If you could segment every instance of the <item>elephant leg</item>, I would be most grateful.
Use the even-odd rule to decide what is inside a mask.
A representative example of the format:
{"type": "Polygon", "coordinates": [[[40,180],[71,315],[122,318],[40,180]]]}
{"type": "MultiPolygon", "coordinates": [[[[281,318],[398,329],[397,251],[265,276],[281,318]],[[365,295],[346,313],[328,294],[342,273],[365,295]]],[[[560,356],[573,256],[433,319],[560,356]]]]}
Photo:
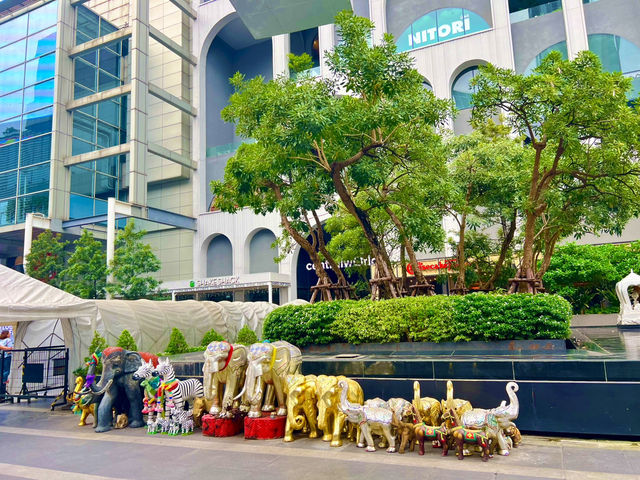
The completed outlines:
{"type": "Polygon", "coordinates": [[[317,421],[315,409],[313,405],[305,401],[303,408],[305,415],[307,419],[307,424],[310,431],[309,438],[317,438],[318,436],[317,421]]]}
{"type": "Polygon", "coordinates": [[[425,440],[424,435],[419,435],[418,439],[419,447],[419,452],[418,450],[419,455],[424,455],[425,451],[424,446],[425,440]]]}
{"type": "Polygon", "coordinates": [[[330,446],[334,447],[338,447],[342,445],[341,435],[344,424],[344,418],[339,414],[335,414],[333,423],[334,425],[331,443],[330,442],[330,446]]]}
{"type": "Polygon", "coordinates": [[[219,414],[221,410],[220,403],[219,395],[220,387],[220,383],[217,378],[213,378],[211,382],[210,393],[211,406],[209,410],[209,414],[215,415],[219,414]]]}
{"type": "Polygon", "coordinates": [[[498,450],[499,455],[508,456],[510,452],[508,444],[503,432],[501,429],[498,429],[498,432],[496,433],[496,437],[499,449],[498,450]]]}
{"type": "Polygon", "coordinates": [[[369,452],[373,452],[376,450],[375,447],[374,442],[371,431],[371,428],[367,421],[365,422],[360,425],[360,427],[362,434],[366,440],[367,444],[366,451],[369,452]]]}
{"type": "Polygon", "coordinates": [[[274,388],[276,396],[278,403],[278,409],[276,415],[281,416],[287,414],[285,396],[283,389],[283,386],[280,380],[276,378],[274,381],[274,388]]]}
{"type": "Polygon", "coordinates": [[[438,435],[437,437],[442,446],[443,452],[442,451],[442,456],[446,456],[448,455],[449,445],[448,439],[446,436],[442,435],[438,435]]]}
{"type": "Polygon", "coordinates": [[[143,408],[142,401],[142,393],[138,382],[131,377],[127,379],[123,383],[123,387],[129,403],[128,420],[128,426],[131,428],[138,428],[143,427],[146,425],[143,418],[142,409],[143,408]]]}
{"type": "Polygon", "coordinates": [[[388,453],[392,453],[396,452],[395,442],[395,438],[392,434],[391,429],[391,425],[382,425],[381,427],[389,445],[390,446],[386,449],[388,453]]]}
{"type": "Polygon", "coordinates": [[[98,408],[98,418],[97,425],[94,431],[98,433],[105,432],[111,430],[112,426],[113,416],[112,409],[114,402],[114,395],[111,390],[106,391],[100,402],[98,408]]]}
{"type": "Polygon", "coordinates": [[[263,405],[262,410],[264,412],[271,412],[275,410],[275,404],[274,406],[275,397],[275,393],[273,384],[267,384],[265,390],[263,405]]]}

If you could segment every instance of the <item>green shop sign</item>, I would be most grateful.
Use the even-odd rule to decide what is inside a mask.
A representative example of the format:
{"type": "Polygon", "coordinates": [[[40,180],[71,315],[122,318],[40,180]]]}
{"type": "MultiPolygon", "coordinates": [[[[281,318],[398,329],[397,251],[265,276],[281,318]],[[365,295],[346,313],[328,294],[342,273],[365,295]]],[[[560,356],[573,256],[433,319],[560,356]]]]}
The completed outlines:
{"type": "Polygon", "coordinates": [[[406,51],[434,44],[490,29],[486,21],[479,15],[471,11],[460,8],[445,8],[430,12],[414,22],[400,35],[396,43],[399,51],[406,51]]]}

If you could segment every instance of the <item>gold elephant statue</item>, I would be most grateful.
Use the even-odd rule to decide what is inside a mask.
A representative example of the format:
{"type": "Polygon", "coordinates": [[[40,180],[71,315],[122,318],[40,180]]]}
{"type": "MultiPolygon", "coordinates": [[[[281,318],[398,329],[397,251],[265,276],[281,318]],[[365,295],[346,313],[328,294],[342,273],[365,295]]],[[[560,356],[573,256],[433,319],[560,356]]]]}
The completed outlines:
{"type": "MultiPolygon", "coordinates": [[[[340,398],[341,390],[337,384],[342,380],[347,381],[347,400],[352,403],[363,404],[364,400],[364,396],[361,386],[355,381],[342,376],[333,376],[319,375],[317,379],[318,421],[318,426],[324,433],[322,440],[331,442],[330,445],[334,447],[338,447],[342,445],[341,435],[345,427],[346,416],[340,409],[340,398]]],[[[348,438],[352,440],[356,440],[357,432],[357,426],[349,423],[348,438]]]]}
{"type": "Polygon", "coordinates": [[[81,417],[78,426],[86,426],[86,419],[89,414],[93,416],[95,424],[95,403],[91,403],[87,404],[85,398],[85,402],[82,401],[84,396],[80,393],[83,391],[84,381],[84,377],[78,376],[75,381],[75,387],[72,398],[74,405],[73,412],[76,413],[80,412],[81,417]]]}
{"type": "Polygon", "coordinates": [[[212,400],[208,400],[204,397],[197,397],[193,403],[193,415],[194,427],[201,428],[202,424],[202,417],[209,412],[212,406],[213,402],[212,400]]]}
{"type": "Polygon", "coordinates": [[[231,408],[240,406],[241,410],[248,411],[248,401],[242,398],[241,405],[234,404],[234,399],[244,382],[248,359],[248,350],[246,346],[239,344],[231,344],[225,341],[216,341],[210,343],[204,352],[203,379],[204,393],[205,398],[211,401],[209,413],[216,416],[228,418],[232,417],[231,408]],[[222,394],[222,385],[224,385],[224,394],[222,394]]]}
{"type": "Polygon", "coordinates": [[[418,381],[414,381],[413,387],[414,393],[412,404],[415,409],[419,414],[427,425],[433,426],[437,426],[441,425],[442,405],[437,399],[429,397],[420,397],[420,385],[418,381]]]}
{"type": "Polygon", "coordinates": [[[293,374],[288,376],[285,383],[285,388],[287,407],[287,419],[285,427],[284,441],[289,442],[293,441],[293,430],[302,430],[304,433],[309,432],[309,438],[316,438],[318,435],[317,420],[317,377],[314,375],[293,374]]]}
{"type": "Polygon", "coordinates": [[[286,401],[284,389],[285,378],[290,374],[298,373],[302,362],[302,355],[300,349],[285,341],[278,341],[271,343],[256,343],[250,346],[248,356],[248,363],[243,390],[234,399],[238,399],[245,394],[250,406],[248,416],[253,418],[260,417],[262,412],[272,412],[276,410],[273,400],[273,390],[277,399],[278,405],[277,415],[286,415],[286,401]],[[265,384],[267,388],[265,393],[265,384]]]}
{"type": "MultiPolygon", "coordinates": [[[[457,399],[453,397],[453,384],[449,379],[447,382],[447,393],[446,400],[442,400],[441,403],[442,412],[449,412],[452,408],[456,414],[461,417],[467,412],[471,411],[473,408],[470,402],[466,400],[461,399],[457,399]]],[[[454,420],[449,415],[442,419],[448,421],[447,427],[450,428],[454,420]]]]}

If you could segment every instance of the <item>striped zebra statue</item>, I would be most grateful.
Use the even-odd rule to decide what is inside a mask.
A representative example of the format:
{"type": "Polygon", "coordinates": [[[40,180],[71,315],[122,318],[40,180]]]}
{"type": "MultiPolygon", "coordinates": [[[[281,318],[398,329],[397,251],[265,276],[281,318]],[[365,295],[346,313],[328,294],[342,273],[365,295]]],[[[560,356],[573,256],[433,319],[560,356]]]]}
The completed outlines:
{"type": "Polygon", "coordinates": [[[175,407],[179,411],[184,410],[184,402],[188,401],[190,406],[192,406],[196,398],[204,396],[204,391],[202,383],[196,379],[187,379],[181,381],[175,378],[175,372],[168,358],[165,357],[160,359],[155,370],[162,379],[160,390],[161,395],[165,398],[165,413],[171,412],[171,409],[175,407]]]}

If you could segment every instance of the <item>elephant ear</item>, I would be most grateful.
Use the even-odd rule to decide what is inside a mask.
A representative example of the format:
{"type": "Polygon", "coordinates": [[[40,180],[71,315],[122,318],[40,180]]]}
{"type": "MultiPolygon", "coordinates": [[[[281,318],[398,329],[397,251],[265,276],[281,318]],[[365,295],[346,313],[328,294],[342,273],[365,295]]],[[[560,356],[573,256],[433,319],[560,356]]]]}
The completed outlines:
{"type": "Polygon", "coordinates": [[[136,372],[138,368],[142,365],[142,359],[141,355],[137,352],[126,352],[125,356],[124,365],[124,373],[132,373],[136,372]]]}
{"type": "Polygon", "coordinates": [[[291,356],[290,351],[286,348],[279,348],[276,352],[276,356],[274,364],[273,369],[276,372],[280,375],[284,375],[288,373],[289,364],[291,360],[291,356]]]}

